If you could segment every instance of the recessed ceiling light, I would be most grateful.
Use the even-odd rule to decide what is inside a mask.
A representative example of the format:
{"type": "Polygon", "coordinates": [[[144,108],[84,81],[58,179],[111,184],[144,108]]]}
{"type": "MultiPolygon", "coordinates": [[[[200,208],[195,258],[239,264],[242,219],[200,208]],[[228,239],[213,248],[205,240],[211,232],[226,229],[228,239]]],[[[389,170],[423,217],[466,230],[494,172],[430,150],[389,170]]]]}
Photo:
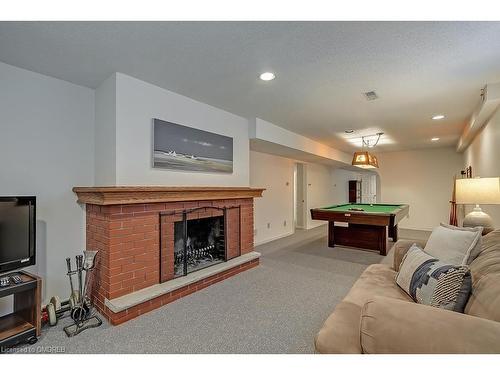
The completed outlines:
{"type": "Polygon", "coordinates": [[[275,74],[271,72],[265,72],[260,75],[260,79],[264,81],[269,81],[274,79],[275,78],[275,74]]]}
{"type": "Polygon", "coordinates": [[[352,129],[349,129],[345,130],[346,135],[347,134],[351,134],[354,133],[354,130],[352,129]]]}
{"type": "Polygon", "coordinates": [[[435,137],[430,139],[432,140],[431,141],[435,142],[433,141],[437,141],[441,138],[435,137]]]}
{"type": "Polygon", "coordinates": [[[440,120],[445,118],[445,116],[443,115],[436,115],[432,117],[432,120],[440,120]]]}

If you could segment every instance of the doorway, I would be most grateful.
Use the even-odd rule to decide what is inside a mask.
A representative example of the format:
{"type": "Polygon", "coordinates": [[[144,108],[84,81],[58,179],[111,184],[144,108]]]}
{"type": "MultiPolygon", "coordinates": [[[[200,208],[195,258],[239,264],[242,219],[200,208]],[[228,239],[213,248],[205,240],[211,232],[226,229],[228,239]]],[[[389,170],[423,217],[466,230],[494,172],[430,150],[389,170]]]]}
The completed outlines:
{"type": "Polygon", "coordinates": [[[361,178],[362,191],[361,198],[361,203],[374,204],[378,202],[377,196],[378,198],[377,186],[378,174],[374,173],[370,173],[368,174],[364,174],[361,178]]]}

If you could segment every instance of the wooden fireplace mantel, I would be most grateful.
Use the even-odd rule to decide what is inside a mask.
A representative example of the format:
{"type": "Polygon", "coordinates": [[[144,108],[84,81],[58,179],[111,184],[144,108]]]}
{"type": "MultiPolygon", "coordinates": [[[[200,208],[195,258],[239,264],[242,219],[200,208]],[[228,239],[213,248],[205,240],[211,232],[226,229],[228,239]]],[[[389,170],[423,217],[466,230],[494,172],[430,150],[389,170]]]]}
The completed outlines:
{"type": "Polygon", "coordinates": [[[176,187],[154,186],[108,186],[106,187],[74,187],[72,191],[77,194],[79,203],[102,205],[114,205],[144,203],[174,202],[225,199],[237,199],[261,197],[265,189],[261,188],[237,187],[176,187]]]}

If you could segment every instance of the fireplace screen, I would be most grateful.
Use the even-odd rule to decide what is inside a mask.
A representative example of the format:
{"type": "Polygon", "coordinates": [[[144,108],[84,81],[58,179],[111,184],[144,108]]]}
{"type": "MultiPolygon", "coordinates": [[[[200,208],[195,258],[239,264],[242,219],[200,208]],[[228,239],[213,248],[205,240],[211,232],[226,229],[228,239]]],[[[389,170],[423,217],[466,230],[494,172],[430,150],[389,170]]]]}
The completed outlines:
{"type": "Polygon", "coordinates": [[[159,248],[160,262],[160,272],[159,283],[165,282],[174,278],[185,276],[190,273],[234,258],[241,255],[241,206],[237,205],[225,207],[206,206],[161,212],[159,216],[160,228],[159,248]]]}
{"type": "Polygon", "coordinates": [[[191,272],[225,261],[226,257],[224,216],[212,217],[175,222],[174,227],[174,277],[183,276],[191,272]]]}

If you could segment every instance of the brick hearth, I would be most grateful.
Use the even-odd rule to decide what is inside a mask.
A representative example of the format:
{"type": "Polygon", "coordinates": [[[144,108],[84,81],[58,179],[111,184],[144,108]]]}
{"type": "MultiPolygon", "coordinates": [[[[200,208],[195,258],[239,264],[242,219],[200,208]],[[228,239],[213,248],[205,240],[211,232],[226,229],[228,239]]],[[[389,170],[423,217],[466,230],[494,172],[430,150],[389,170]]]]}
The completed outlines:
{"type": "Polygon", "coordinates": [[[142,302],[119,312],[113,311],[108,307],[113,300],[173,279],[173,248],[174,222],[181,220],[180,212],[194,208],[204,208],[188,214],[188,219],[209,217],[221,215],[221,211],[205,207],[227,208],[226,221],[227,260],[233,259],[253,251],[253,198],[262,195],[262,189],[237,188],[200,188],[108,187],[106,188],[75,188],[80,203],[86,203],[86,249],[99,251],[92,291],[92,299],[97,309],[113,324],[119,324],[123,322],[255,266],[259,263],[258,258],[236,266],[204,279],[142,302]],[[160,213],[175,213],[170,215],[160,215],[160,213]],[[195,197],[197,200],[185,200],[195,197]]]}

